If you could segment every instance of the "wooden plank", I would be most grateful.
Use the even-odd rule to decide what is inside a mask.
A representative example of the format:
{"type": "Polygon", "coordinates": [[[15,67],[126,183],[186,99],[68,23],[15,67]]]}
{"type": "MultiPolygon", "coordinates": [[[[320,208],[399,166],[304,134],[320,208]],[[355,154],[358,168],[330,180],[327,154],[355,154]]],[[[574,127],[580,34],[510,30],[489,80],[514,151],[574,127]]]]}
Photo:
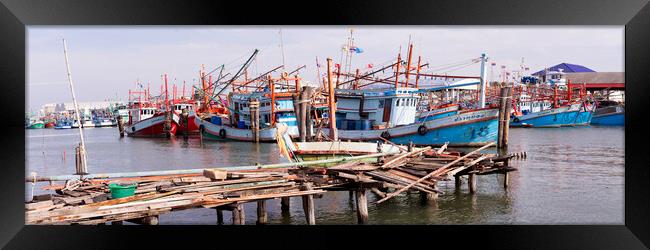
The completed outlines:
{"type": "MultiPolygon", "coordinates": [[[[413,186],[414,186],[420,182],[425,180],[432,176],[434,176],[439,173],[440,169],[438,170],[434,171],[427,175],[399,190],[390,194],[386,197],[381,199],[376,203],[380,203],[395,196],[413,186]]],[[[442,169],[444,169],[454,164],[455,163],[460,161],[478,152],[495,144],[496,143],[492,142],[480,148],[469,153],[464,156],[457,159],[446,165],[445,167],[441,168],[442,169]]]]}
{"type": "Polygon", "coordinates": [[[215,168],[211,169],[204,169],[203,174],[205,177],[215,180],[225,180],[227,177],[227,171],[223,169],[220,169],[215,168]]]}
{"type": "Polygon", "coordinates": [[[28,210],[34,210],[51,207],[55,205],[54,204],[52,200],[48,200],[44,201],[31,203],[26,203],[25,205],[25,209],[28,210]]]}
{"type": "Polygon", "coordinates": [[[429,150],[432,148],[430,147],[426,147],[424,148],[418,149],[411,152],[405,153],[397,157],[382,165],[380,168],[385,169],[394,167],[398,165],[401,165],[406,158],[412,156],[416,155],[429,150]]]}

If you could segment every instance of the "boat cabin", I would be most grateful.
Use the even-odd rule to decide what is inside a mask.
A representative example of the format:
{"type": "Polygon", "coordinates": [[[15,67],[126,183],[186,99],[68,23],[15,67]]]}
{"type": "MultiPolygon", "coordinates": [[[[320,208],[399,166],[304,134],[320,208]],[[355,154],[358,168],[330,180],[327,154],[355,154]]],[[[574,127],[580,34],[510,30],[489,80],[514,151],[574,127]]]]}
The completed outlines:
{"type": "Polygon", "coordinates": [[[267,90],[263,92],[241,93],[236,93],[230,94],[228,100],[230,112],[230,117],[231,125],[242,129],[249,128],[251,124],[250,109],[250,102],[255,99],[259,101],[260,128],[270,127],[273,121],[287,124],[289,126],[298,126],[293,107],[293,101],[290,96],[276,96],[275,101],[275,107],[272,115],[270,91],[267,90]]]}
{"type": "Polygon", "coordinates": [[[336,112],[337,128],[345,130],[368,130],[375,126],[384,126],[391,127],[415,123],[417,108],[420,98],[416,88],[409,88],[404,87],[395,89],[393,88],[355,90],[345,89],[336,89],[337,107],[336,112]]]}

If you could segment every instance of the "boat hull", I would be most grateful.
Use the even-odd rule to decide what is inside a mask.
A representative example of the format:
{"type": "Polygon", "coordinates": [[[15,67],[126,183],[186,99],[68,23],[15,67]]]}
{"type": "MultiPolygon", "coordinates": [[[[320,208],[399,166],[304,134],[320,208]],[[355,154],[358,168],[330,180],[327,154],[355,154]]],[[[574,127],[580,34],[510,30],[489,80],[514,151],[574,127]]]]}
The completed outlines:
{"type": "Polygon", "coordinates": [[[620,105],[615,106],[609,106],[597,109],[594,114],[591,122],[593,125],[606,126],[625,126],[625,115],[624,106],[620,105]]]}
{"type": "Polygon", "coordinates": [[[537,127],[541,128],[583,125],[588,125],[591,119],[591,111],[584,111],[580,112],[577,110],[571,110],[569,106],[565,106],[563,107],[555,108],[511,118],[510,127],[537,127]]]}
{"type": "MultiPolygon", "coordinates": [[[[481,146],[492,142],[496,142],[498,130],[498,109],[479,109],[448,116],[425,122],[420,122],[408,125],[378,130],[338,130],[339,139],[343,141],[347,140],[360,141],[380,141],[383,133],[388,132],[388,140],[394,143],[401,144],[409,144],[411,141],[414,145],[429,146],[435,146],[442,145],[448,142],[450,146],[481,146]]],[[[324,129],[325,134],[329,133],[329,129],[324,129]]]]}
{"type": "MultiPolygon", "coordinates": [[[[164,128],[165,118],[165,114],[160,114],[155,116],[154,116],[127,126],[126,129],[127,135],[131,137],[166,137],[167,135],[164,128]]],[[[174,115],[174,119],[172,119],[171,126],[169,133],[170,136],[174,136],[176,134],[178,127],[178,117],[174,115]]]]}
{"type": "Polygon", "coordinates": [[[36,123],[38,124],[33,124],[27,127],[29,129],[41,129],[45,127],[46,126],[42,123],[36,123]]]}
{"type": "Polygon", "coordinates": [[[625,124],[625,114],[623,113],[609,113],[611,114],[606,114],[595,116],[594,115],[591,121],[592,126],[593,125],[606,126],[624,126],[625,124]]]}
{"type": "MultiPolygon", "coordinates": [[[[241,129],[223,125],[218,125],[195,117],[194,122],[198,125],[200,133],[203,139],[222,141],[227,140],[252,142],[253,138],[252,129],[241,129]],[[221,132],[221,131],[225,131],[225,135],[221,132]]],[[[277,128],[273,127],[260,129],[259,134],[259,142],[276,142],[276,136],[277,128]]],[[[298,130],[297,126],[288,126],[288,132],[291,137],[298,137],[298,130]]]]}

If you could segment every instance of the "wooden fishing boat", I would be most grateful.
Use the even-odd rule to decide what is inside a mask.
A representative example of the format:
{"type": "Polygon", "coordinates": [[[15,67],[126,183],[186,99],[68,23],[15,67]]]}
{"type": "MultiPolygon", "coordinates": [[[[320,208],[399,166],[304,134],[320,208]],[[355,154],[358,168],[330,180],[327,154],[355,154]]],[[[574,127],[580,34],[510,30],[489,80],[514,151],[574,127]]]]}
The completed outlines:
{"type": "Polygon", "coordinates": [[[591,122],[592,125],[607,126],[625,126],[625,111],[624,104],[616,102],[610,101],[602,101],[598,103],[599,107],[595,109],[591,122]]]}
{"type": "MultiPolygon", "coordinates": [[[[398,144],[433,145],[442,145],[447,143],[451,146],[481,146],[496,141],[498,130],[498,108],[489,108],[465,110],[458,110],[456,105],[446,107],[435,111],[446,115],[433,119],[416,120],[416,107],[419,99],[418,90],[414,88],[398,87],[400,88],[357,90],[336,90],[337,104],[336,114],[338,138],[343,141],[349,140],[356,141],[380,141],[384,138],[398,144]],[[356,123],[366,123],[358,129],[356,123]],[[349,126],[351,119],[356,126],[349,126]]],[[[322,130],[326,134],[330,133],[330,129],[326,128],[322,130]]]]}
{"type": "MultiPolygon", "coordinates": [[[[288,127],[284,124],[277,124],[276,127],[276,141],[282,154],[288,159],[293,162],[298,161],[307,161],[324,160],[363,155],[368,155],[376,153],[382,153],[391,152],[398,153],[404,150],[395,145],[382,143],[358,142],[334,141],[306,142],[294,142],[291,137],[287,132],[288,127]]],[[[376,162],[378,157],[371,157],[361,160],[361,162],[376,162]]],[[[337,162],[332,164],[323,164],[323,166],[329,166],[338,164],[337,162]]]]}

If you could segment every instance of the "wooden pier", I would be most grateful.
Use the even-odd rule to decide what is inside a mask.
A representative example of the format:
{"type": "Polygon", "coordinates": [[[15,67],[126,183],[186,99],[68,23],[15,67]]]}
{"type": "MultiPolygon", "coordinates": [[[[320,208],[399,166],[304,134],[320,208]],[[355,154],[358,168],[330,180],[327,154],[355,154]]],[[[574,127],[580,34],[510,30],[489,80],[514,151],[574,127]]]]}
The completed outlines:
{"type": "MultiPolygon", "coordinates": [[[[224,224],[223,211],[232,212],[232,225],[244,225],[246,215],[243,208],[244,203],[257,203],[257,224],[268,224],[266,200],[282,198],[282,211],[288,211],[290,198],[301,198],[307,224],[316,225],[316,212],[314,200],[326,192],[343,191],[354,193],[358,223],[365,224],[372,220],[368,215],[367,193],[371,192],[382,198],[376,202],[381,203],[406,191],[420,192],[422,199],[436,199],[442,191],[436,189],[437,182],[455,179],[456,187],[460,188],[460,176],[468,176],[469,193],[476,193],[476,175],[495,174],[506,174],[517,169],[508,166],[508,161],[517,155],[500,156],[478,153],[489,145],[466,154],[459,152],[448,152],[444,146],[438,149],[409,147],[411,151],[405,148],[403,152],[378,158],[377,162],[369,163],[358,160],[345,161],[335,166],[307,165],[279,168],[265,168],[261,164],[259,169],[241,170],[206,169],[201,173],[178,174],[113,178],[100,178],[66,181],[65,185],[51,185],[44,188],[55,192],[48,194],[35,196],[32,202],[26,203],[26,224],[110,224],[118,225],[126,221],[139,224],[155,225],[159,223],[159,215],[181,210],[200,208],[216,209],[217,224],[224,224]],[[125,182],[138,183],[134,196],[112,199],[108,186],[109,182],[125,182]]],[[[46,181],[47,177],[33,177],[26,181],[46,181]]]]}

